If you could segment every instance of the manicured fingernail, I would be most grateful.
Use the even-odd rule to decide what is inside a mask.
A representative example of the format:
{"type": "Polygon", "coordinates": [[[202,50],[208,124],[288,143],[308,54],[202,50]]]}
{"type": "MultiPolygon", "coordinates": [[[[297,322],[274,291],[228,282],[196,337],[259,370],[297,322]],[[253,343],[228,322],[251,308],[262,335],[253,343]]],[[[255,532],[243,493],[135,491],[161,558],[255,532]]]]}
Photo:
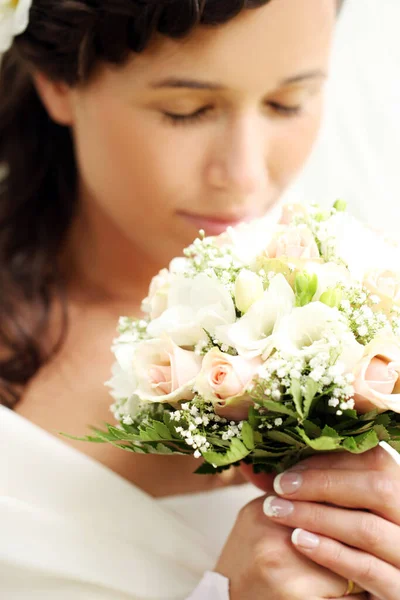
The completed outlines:
{"type": "Polygon", "coordinates": [[[265,515],[269,517],[280,518],[287,517],[292,513],[294,509],[294,505],[290,502],[286,500],[274,496],[270,496],[265,500],[263,508],[265,515]]]}
{"type": "Polygon", "coordinates": [[[279,475],[275,478],[273,486],[276,493],[280,495],[289,495],[294,493],[299,490],[303,482],[303,478],[301,474],[297,472],[292,471],[288,471],[279,475]]]}
{"type": "Polygon", "coordinates": [[[314,549],[318,547],[320,543],[320,538],[312,533],[305,531],[301,529],[295,529],[292,535],[292,540],[293,544],[299,547],[306,549],[314,549]]]}
{"type": "Polygon", "coordinates": [[[380,447],[389,454],[396,464],[400,466],[400,454],[391,446],[386,442],[380,442],[380,447]]]}

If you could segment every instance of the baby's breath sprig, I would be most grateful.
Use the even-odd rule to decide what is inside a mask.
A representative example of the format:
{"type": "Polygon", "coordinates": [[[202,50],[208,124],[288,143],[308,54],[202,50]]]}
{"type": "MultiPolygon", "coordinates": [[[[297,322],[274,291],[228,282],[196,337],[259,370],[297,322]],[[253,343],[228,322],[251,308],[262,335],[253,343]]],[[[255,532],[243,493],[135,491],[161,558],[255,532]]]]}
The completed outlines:
{"type": "Polygon", "coordinates": [[[339,309],[345,316],[351,330],[354,334],[358,342],[365,345],[369,344],[383,329],[391,327],[390,321],[382,311],[372,310],[375,304],[374,297],[369,291],[360,284],[343,285],[343,298],[339,309]]]}
{"type": "Polygon", "coordinates": [[[199,274],[204,273],[210,277],[218,279],[223,285],[233,293],[234,284],[239,273],[243,266],[235,257],[232,250],[229,246],[225,246],[219,247],[215,242],[214,238],[203,236],[195,240],[189,247],[184,250],[185,257],[189,260],[189,264],[185,274],[190,277],[194,277],[199,274]]]}
{"type": "Polygon", "coordinates": [[[132,342],[137,342],[149,339],[149,336],[147,332],[147,328],[149,323],[149,320],[143,318],[139,319],[124,316],[119,319],[117,330],[120,336],[123,336],[127,341],[132,342]]]}

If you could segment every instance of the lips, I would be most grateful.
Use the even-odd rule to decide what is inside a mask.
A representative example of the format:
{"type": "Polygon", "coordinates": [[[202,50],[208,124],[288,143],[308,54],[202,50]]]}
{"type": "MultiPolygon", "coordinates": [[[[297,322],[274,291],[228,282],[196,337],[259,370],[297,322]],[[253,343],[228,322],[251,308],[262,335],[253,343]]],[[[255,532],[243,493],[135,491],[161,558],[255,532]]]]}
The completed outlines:
{"type": "Polygon", "coordinates": [[[229,227],[235,227],[241,223],[252,220],[257,217],[248,214],[240,216],[208,216],[199,215],[188,213],[179,213],[181,217],[194,226],[197,231],[204,230],[207,235],[212,236],[219,235],[225,231],[229,227]]]}

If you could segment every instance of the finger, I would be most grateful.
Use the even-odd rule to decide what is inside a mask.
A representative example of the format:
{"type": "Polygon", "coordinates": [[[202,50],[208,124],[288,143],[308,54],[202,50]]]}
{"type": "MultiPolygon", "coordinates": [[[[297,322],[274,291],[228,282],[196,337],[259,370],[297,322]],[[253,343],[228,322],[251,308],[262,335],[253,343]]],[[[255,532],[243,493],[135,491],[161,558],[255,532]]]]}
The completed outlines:
{"type": "Polygon", "coordinates": [[[350,510],[333,507],[322,504],[301,502],[291,502],[275,496],[268,496],[264,503],[264,513],[273,521],[294,529],[298,528],[328,537],[368,553],[400,569],[400,554],[398,549],[400,538],[400,528],[387,520],[368,512],[350,510]]]}
{"type": "Polygon", "coordinates": [[[292,470],[297,470],[305,468],[320,469],[379,470],[389,470],[398,471],[400,462],[400,454],[386,443],[382,442],[378,447],[362,454],[352,454],[348,452],[318,454],[299,463],[292,470]]]}
{"type": "Polygon", "coordinates": [[[344,595],[347,585],[347,581],[337,574],[317,564],[306,556],[293,551],[291,540],[292,530],[285,527],[266,518],[262,509],[266,496],[261,496],[248,505],[242,514],[242,518],[245,518],[244,525],[245,531],[250,532],[255,525],[258,533],[255,539],[255,553],[253,561],[253,565],[261,565],[266,581],[275,584],[278,579],[280,585],[282,598],[291,597],[296,591],[297,597],[318,600],[331,598],[338,599],[344,595]]]}
{"type": "Polygon", "coordinates": [[[255,474],[253,470],[253,465],[249,464],[241,463],[240,468],[242,473],[247,480],[254,485],[260,489],[265,492],[271,492],[273,489],[273,481],[276,475],[272,474],[267,474],[265,473],[255,474]]]}
{"type": "Polygon", "coordinates": [[[380,471],[352,471],[337,469],[326,470],[314,469],[307,469],[300,472],[288,471],[277,476],[274,481],[274,489],[277,495],[287,497],[291,499],[311,502],[326,503],[348,508],[369,510],[400,525],[400,479],[380,471]]]}
{"type": "Polygon", "coordinates": [[[310,558],[318,564],[327,568],[348,580],[352,580],[363,589],[382,600],[398,600],[400,596],[400,573],[398,569],[364,552],[346,546],[338,542],[322,536],[318,536],[304,530],[296,529],[292,536],[292,542],[299,551],[310,558]]]}

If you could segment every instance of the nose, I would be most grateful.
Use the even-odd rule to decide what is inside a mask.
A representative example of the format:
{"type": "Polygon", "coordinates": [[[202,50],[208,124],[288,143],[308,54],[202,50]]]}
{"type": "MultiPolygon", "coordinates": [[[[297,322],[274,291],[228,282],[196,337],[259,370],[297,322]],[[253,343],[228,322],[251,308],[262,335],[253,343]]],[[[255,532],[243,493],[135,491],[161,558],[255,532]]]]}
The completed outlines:
{"type": "Polygon", "coordinates": [[[257,117],[240,117],[234,122],[227,124],[225,130],[214,146],[213,151],[207,166],[207,183],[215,190],[231,194],[233,197],[244,198],[265,192],[268,185],[268,136],[265,129],[265,124],[261,124],[257,117]]]}

